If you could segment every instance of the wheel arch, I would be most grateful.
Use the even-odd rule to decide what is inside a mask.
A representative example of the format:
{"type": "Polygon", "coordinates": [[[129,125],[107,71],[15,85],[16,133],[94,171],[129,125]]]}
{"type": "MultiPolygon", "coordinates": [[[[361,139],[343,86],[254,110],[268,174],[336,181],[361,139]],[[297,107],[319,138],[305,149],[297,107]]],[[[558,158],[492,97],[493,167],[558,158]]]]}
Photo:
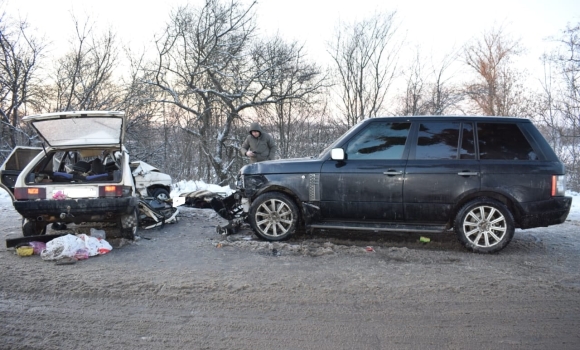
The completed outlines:
{"type": "Polygon", "coordinates": [[[275,192],[279,192],[284,194],[288,196],[294,203],[298,208],[300,212],[300,217],[298,218],[298,222],[299,226],[304,226],[304,217],[305,213],[303,204],[298,195],[294,192],[288,188],[283,186],[277,185],[272,185],[267,187],[262,188],[258,191],[255,192],[251,199],[251,203],[259,196],[266,193],[275,192]]]}
{"type": "Polygon", "coordinates": [[[460,200],[456,202],[449,218],[450,226],[452,226],[456,216],[463,206],[469,202],[475,199],[484,197],[494,199],[504,204],[511,213],[513,217],[515,227],[518,228],[521,226],[521,209],[517,201],[513,197],[506,193],[494,191],[479,191],[477,192],[473,192],[463,196],[460,200]]]}

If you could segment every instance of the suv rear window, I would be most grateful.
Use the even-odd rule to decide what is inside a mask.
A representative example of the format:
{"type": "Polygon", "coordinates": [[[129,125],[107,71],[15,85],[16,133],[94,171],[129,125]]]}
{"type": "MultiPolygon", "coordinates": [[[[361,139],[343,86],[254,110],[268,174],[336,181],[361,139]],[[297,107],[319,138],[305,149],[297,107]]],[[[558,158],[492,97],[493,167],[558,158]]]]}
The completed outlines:
{"type": "Polygon", "coordinates": [[[492,123],[478,123],[478,136],[480,159],[509,160],[538,160],[538,157],[530,144],[516,124],[492,123]]]}
{"type": "Polygon", "coordinates": [[[419,125],[417,143],[415,153],[415,159],[459,159],[475,159],[475,152],[473,131],[473,127],[472,123],[449,122],[424,122],[419,125]],[[460,143],[461,147],[457,148],[460,143]]]}

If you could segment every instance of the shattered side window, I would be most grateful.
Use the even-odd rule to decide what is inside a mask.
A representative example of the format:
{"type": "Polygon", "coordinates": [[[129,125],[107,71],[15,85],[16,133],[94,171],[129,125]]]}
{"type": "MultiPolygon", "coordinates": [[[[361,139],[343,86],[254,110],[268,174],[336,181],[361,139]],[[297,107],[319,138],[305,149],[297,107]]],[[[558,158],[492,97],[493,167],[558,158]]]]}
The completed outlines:
{"type": "Polygon", "coordinates": [[[378,160],[387,159],[401,159],[405,146],[411,125],[410,122],[377,122],[371,123],[351,140],[346,147],[347,158],[351,160],[356,159],[374,159],[378,160]]]}

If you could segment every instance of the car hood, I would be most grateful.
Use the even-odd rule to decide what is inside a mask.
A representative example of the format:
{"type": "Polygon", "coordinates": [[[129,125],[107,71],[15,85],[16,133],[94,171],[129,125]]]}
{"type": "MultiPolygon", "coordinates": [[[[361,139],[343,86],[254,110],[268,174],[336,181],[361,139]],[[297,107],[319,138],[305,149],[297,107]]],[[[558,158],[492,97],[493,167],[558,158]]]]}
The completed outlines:
{"type": "Polygon", "coordinates": [[[240,170],[241,174],[249,175],[252,174],[291,173],[312,173],[319,172],[323,161],[320,158],[312,157],[302,158],[287,159],[267,161],[249,164],[245,166],[240,170]]]}
{"type": "Polygon", "coordinates": [[[37,133],[50,147],[87,146],[103,146],[120,147],[123,142],[125,130],[125,119],[124,112],[114,111],[80,111],[76,112],[61,112],[27,116],[21,120],[30,123],[37,133]]]}
{"type": "Polygon", "coordinates": [[[161,171],[157,168],[149,164],[142,161],[133,161],[129,164],[131,164],[131,168],[134,169],[132,172],[134,176],[148,173],[153,172],[159,172],[161,171]]]}

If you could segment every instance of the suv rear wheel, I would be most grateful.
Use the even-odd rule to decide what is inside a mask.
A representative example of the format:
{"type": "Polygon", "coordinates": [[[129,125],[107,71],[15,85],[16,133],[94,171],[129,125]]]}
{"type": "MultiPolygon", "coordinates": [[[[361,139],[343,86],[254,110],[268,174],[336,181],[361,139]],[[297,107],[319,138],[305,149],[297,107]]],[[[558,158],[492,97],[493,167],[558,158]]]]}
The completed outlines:
{"type": "Polygon", "coordinates": [[[468,249],[478,253],[493,253],[501,250],[512,240],[514,233],[514,220],[512,215],[505,205],[498,201],[493,199],[484,197],[485,198],[479,198],[468,203],[458,212],[455,221],[455,231],[462,244],[468,249]]]}
{"type": "Polygon", "coordinates": [[[249,221],[251,226],[258,236],[266,240],[273,241],[280,241],[288,238],[296,229],[299,213],[296,204],[286,195],[276,192],[270,192],[258,196],[252,203],[249,213],[249,221]]]}

